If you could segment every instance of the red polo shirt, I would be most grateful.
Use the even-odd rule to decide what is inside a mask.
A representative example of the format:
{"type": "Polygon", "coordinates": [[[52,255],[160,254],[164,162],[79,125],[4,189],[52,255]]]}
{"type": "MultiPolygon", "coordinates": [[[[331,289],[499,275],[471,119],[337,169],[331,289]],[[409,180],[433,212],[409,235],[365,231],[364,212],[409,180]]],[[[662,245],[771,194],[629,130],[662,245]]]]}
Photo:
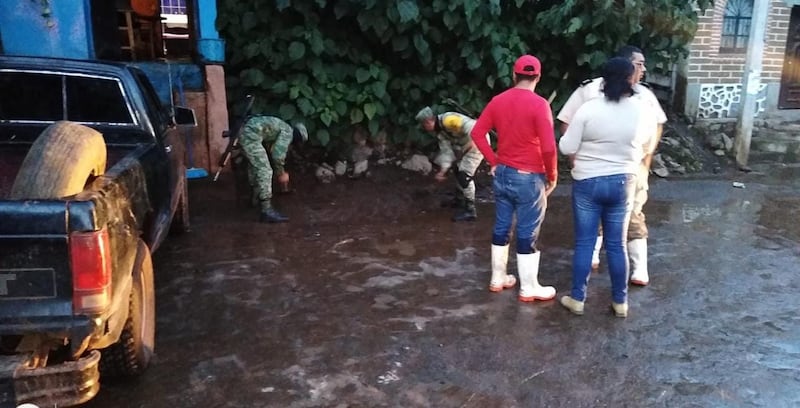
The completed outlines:
{"type": "Polygon", "coordinates": [[[551,108],[546,100],[532,91],[518,88],[510,88],[493,98],[480,115],[471,133],[472,139],[490,165],[502,164],[520,170],[535,173],[544,173],[550,182],[557,180],[557,160],[554,127],[551,108]],[[497,130],[497,153],[493,151],[485,136],[490,129],[497,130]]]}

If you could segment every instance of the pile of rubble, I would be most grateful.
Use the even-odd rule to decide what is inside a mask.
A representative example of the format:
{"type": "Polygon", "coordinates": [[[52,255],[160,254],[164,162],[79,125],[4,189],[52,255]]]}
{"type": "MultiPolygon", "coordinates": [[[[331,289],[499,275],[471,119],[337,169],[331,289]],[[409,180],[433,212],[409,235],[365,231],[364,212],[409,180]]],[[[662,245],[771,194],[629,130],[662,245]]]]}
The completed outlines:
{"type": "MultiPolygon", "coordinates": [[[[718,159],[729,155],[733,147],[733,140],[723,132],[708,133],[704,130],[692,128],[684,123],[670,121],[665,126],[661,141],[654,157],[651,168],[652,173],[662,178],[700,172],[718,167],[718,159]]],[[[430,159],[437,153],[433,151],[428,154],[408,152],[396,152],[391,158],[387,154],[387,136],[383,132],[371,140],[366,136],[366,132],[356,131],[353,137],[353,146],[347,155],[333,164],[323,163],[316,167],[315,174],[318,180],[323,183],[333,182],[338,177],[358,178],[369,176],[370,164],[377,165],[393,164],[409,171],[428,174],[434,170],[430,159]]],[[[569,171],[560,160],[562,173],[568,175],[569,171]]]]}

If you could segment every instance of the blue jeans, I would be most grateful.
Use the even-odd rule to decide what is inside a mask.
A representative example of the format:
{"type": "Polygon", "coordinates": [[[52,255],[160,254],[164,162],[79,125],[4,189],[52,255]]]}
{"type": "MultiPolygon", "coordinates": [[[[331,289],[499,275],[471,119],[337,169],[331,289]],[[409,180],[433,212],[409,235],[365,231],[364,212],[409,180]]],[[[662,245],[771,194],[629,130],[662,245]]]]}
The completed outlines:
{"type": "Polygon", "coordinates": [[[522,172],[514,168],[503,165],[498,165],[495,170],[493,185],[496,211],[492,242],[495,245],[505,246],[509,243],[512,223],[515,213],[517,218],[516,227],[516,249],[518,254],[529,254],[535,252],[535,245],[546,210],[547,200],[545,193],[545,174],[522,172]]]}
{"type": "Polygon", "coordinates": [[[573,256],[573,280],[571,296],[575,300],[584,301],[591,268],[592,253],[597,237],[598,224],[602,221],[604,245],[606,251],[612,288],[612,298],[615,303],[625,303],[627,299],[628,261],[626,248],[624,244],[633,203],[636,176],[632,174],[619,174],[573,181],[572,206],[573,210],[575,239],[575,248],[573,256]]]}

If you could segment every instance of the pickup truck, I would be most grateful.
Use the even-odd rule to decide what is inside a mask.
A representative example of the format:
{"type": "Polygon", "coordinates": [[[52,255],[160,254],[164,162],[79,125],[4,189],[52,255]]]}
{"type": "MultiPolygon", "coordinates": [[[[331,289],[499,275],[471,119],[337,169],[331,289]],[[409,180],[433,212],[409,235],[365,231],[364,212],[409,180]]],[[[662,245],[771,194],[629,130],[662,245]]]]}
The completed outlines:
{"type": "Polygon", "coordinates": [[[121,63],[41,58],[0,56],[0,407],[29,403],[44,407],[72,406],[88,401],[99,392],[100,378],[139,376],[148,365],[153,353],[155,333],[155,293],[151,253],[156,251],[170,231],[188,229],[188,199],[181,125],[197,125],[193,109],[163,107],[151,83],[140,69],[121,63]]]}

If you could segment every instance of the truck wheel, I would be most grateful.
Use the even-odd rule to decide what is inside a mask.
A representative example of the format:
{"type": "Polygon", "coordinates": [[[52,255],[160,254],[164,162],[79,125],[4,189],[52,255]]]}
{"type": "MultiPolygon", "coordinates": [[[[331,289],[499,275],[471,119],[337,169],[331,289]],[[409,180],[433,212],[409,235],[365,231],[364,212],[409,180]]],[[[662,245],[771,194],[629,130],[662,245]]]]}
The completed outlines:
{"type": "Polygon", "coordinates": [[[149,249],[144,242],[140,241],[136,263],[137,267],[133,275],[133,284],[129,304],[129,314],[119,339],[116,343],[102,350],[102,357],[100,363],[101,376],[106,377],[134,377],[142,374],[149,365],[154,350],[155,328],[155,297],[152,262],[149,249]]]}
{"type": "Polygon", "coordinates": [[[89,127],[68,121],[59,121],[47,127],[34,142],[21,165],[11,190],[9,199],[52,199],[73,196],[83,191],[86,185],[105,172],[107,156],[106,147],[102,134],[89,127]]]}
{"type": "Polygon", "coordinates": [[[171,223],[170,233],[177,234],[185,233],[190,231],[189,205],[188,188],[188,180],[184,177],[181,196],[171,223]]]}

